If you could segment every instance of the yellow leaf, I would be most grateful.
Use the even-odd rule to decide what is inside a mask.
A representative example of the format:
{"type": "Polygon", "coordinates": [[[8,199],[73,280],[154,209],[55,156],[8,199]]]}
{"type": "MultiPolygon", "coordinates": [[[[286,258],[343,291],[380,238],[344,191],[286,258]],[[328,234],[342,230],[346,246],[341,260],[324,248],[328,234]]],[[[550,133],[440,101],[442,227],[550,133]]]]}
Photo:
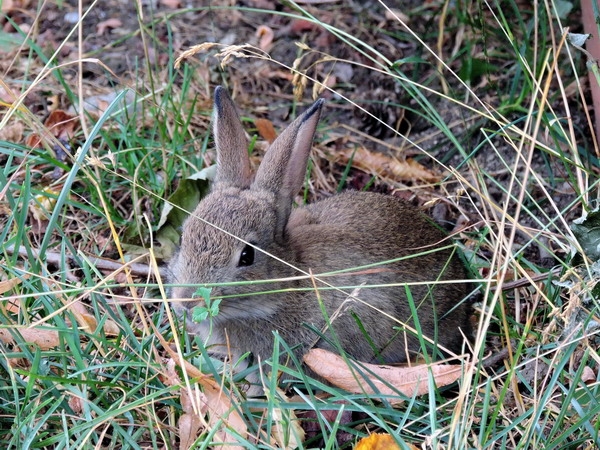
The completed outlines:
{"type": "MultiPolygon", "coordinates": [[[[369,436],[364,438],[360,440],[354,448],[354,450],[399,450],[400,448],[392,436],[388,434],[378,433],[374,433],[369,436]]],[[[417,449],[417,447],[411,446],[413,448],[417,449]]]]}

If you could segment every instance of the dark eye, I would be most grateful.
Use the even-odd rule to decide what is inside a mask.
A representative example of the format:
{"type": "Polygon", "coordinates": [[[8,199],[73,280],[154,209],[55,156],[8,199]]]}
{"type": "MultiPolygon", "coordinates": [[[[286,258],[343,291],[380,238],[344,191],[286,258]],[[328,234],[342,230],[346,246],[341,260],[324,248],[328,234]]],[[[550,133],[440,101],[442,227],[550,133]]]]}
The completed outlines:
{"type": "Polygon", "coordinates": [[[247,244],[243,249],[240,255],[240,258],[238,264],[239,267],[248,266],[252,265],[254,261],[254,248],[251,246],[247,244]]]}

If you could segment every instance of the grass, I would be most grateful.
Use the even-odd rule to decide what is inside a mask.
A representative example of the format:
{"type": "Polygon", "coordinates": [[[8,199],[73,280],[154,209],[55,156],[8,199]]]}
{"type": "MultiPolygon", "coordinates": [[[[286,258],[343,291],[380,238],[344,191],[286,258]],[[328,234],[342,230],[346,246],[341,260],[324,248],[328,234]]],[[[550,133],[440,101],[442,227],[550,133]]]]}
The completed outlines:
{"type": "MultiPolygon", "coordinates": [[[[233,412],[228,417],[232,438],[248,448],[283,446],[299,433],[290,423],[307,411],[320,411],[307,418],[316,430],[300,447],[338,448],[344,435],[348,447],[374,430],[393,434],[401,448],[505,448],[586,449],[600,445],[596,264],[589,246],[579,245],[570,229],[573,220],[596,207],[598,151],[586,111],[590,101],[582,84],[586,72],[584,56],[566,42],[561,30],[576,13],[562,17],[556,12],[568,3],[554,0],[527,9],[517,1],[459,2],[460,7],[445,9],[443,1],[407,10],[407,28],[394,17],[386,21],[386,35],[408,39],[411,54],[390,58],[372,23],[353,28],[329,19],[350,14],[344,5],[311,7],[286,2],[281,10],[263,10],[218,2],[196,10],[148,11],[118,38],[106,40],[91,54],[99,62],[87,62],[79,23],[51,46],[37,41],[39,30],[13,10],[5,13],[4,45],[0,131],[0,333],[0,442],[5,449],[176,448],[189,437],[201,449],[221,438],[219,417],[199,415],[198,385],[208,393],[213,385],[194,371],[175,368],[184,358],[226,388],[233,412]],[[173,62],[186,47],[177,42],[191,13],[216,26],[223,17],[245,16],[247,22],[266,23],[276,14],[283,21],[302,16],[327,29],[341,54],[326,54],[309,40],[298,51],[296,88],[305,82],[305,96],[328,81],[331,62],[350,64],[356,72],[398,88],[402,99],[377,99],[373,90],[346,89],[352,80],[327,88],[338,95],[331,100],[305,194],[308,199],[336,190],[339,180],[357,177],[349,162],[325,158],[326,143],[343,138],[357,146],[378,147],[379,141],[362,137],[359,129],[344,137],[334,123],[349,104],[396,132],[377,108],[400,102],[421,129],[396,138],[424,165],[445,169],[444,179],[435,186],[371,177],[374,187],[416,192],[421,198],[448,205],[455,215],[467,214],[470,226],[456,234],[472,271],[481,278],[482,294],[474,353],[478,360],[451,389],[431,390],[430,395],[407,398],[401,406],[336,389],[307,379],[296,360],[288,368],[271,361],[272,373],[284,372],[298,383],[291,400],[275,389],[278,380],[271,376],[267,399],[243,401],[238,391],[249,369],[233,374],[188,337],[168,308],[157,262],[165,257],[155,237],[165,202],[181,180],[212,163],[209,127],[212,84],[255,86],[253,108],[241,107],[251,116],[275,117],[279,105],[292,103],[290,81],[252,79],[257,50],[242,49],[248,58],[238,58],[217,72],[216,61],[200,53],[176,70],[173,62]],[[61,110],[94,98],[105,107],[93,115],[75,110],[80,126],[67,140],[43,121],[48,110],[39,103],[58,93],[61,110]],[[144,42],[146,62],[117,77],[103,60],[106,50],[128,42],[144,42]],[[197,437],[181,426],[181,417],[214,420],[197,437]],[[32,148],[25,139],[31,133],[46,135],[43,146],[32,148]],[[236,413],[249,432],[244,434],[231,424],[236,413]],[[104,266],[96,257],[123,262],[123,266],[104,266]],[[502,356],[495,365],[482,362],[489,353],[502,356]],[[83,76],[91,66],[98,72],[91,80],[83,76]],[[270,103],[263,94],[272,90],[279,95],[270,103]],[[65,141],[71,146],[71,156],[63,157],[65,141]],[[74,47],[66,60],[58,50],[74,47]],[[573,247],[580,252],[579,260],[570,258],[573,247]]],[[[66,13],[68,5],[41,3],[35,17],[42,19],[48,12],[66,13]]],[[[267,67],[289,73],[289,62],[273,60],[267,67]]],[[[100,3],[90,6],[89,18],[103,9],[100,3]]],[[[276,352],[290,351],[281,341],[276,352]]]]}

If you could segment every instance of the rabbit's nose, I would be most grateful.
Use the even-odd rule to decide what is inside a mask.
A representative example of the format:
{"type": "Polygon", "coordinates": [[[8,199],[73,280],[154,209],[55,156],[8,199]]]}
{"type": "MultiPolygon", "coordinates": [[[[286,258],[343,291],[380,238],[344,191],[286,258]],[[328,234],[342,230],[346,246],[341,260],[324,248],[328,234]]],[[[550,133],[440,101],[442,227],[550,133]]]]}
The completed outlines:
{"type": "Polygon", "coordinates": [[[174,287],[171,292],[170,296],[172,300],[173,306],[177,311],[191,310],[193,308],[198,305],[199,301],[197,298],[194,298],[194,288],[174,287]]]}

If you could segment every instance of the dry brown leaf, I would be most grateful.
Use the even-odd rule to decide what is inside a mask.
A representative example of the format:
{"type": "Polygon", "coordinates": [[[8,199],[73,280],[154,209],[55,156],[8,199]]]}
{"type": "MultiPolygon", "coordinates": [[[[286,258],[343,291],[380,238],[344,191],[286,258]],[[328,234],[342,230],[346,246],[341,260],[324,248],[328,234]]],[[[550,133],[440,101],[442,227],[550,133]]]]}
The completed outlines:
{"type": "Polygon", "coordinates": [[[33,148],[40,147],[42,140],[54,137],[58,139],[69,140],[74,134],[74,132],[79,123],[78,117],[67,113],[61,110],[52,111],[44,123],[44,127],[43,136],[39,136],[37,133],[33,133],[26,139],[26,145],[33,148]]]}
{"type": "MultiPolygon", "coordinates": [[[[71,312],[75,315],[78,325],[88,332],[92,333],[96,332],[98,325],[96,318],[91,314],[88,311],[85,305],[80,301],[76,301],[71,304],[69,308],[71,312]]],[[[120,330],[117,323],[110,319],[104,321],[103,331],[108,336],[115,336],[119,334],[120,330]]]]}
{"type": "Polygon", "coordinates": [[[8,298],[1,302],[0,303],[0,307],[3,311],[8,312],[15,314],[19,313],[21,307],[21,303],[19,299],[12,298],[8,298]]]}
{"type": "MultiPolygon", "coordinates": [[[[352,393],[380,394],[385,395],[395,395],[399,392],[408,397],[423,395],[429,392],[429,385],[428,380],[431,372],[437,387],[446,386],[456,381],[462,376],[464,369],[462,365],[437,364],[428,365],[424,364],[407,367],[399,367],[361,363],[365,370],[359,373],[358,369],[353,369],[348,366],[342,357],[323,349],[312,349],[304,357],[304,362],[316,373],[334,385],[352,393]],[[370,383],[360,382],[360,378],[368,378],[370,383]],[[376,387],[378,391],[373,391],[371,385],[376,387]],[[387,386],[392,385],[394,389],[387,386]]],[[[396,401],[388,400],[393,404],[403,403],[401,398],[396,401]]]]}
{"type": "Polygon", "coordinates": [[[160,3],[164,6],[170,9],[176,9],[181,7],[181,1],[179,0],[160,0],[160,3]]]}
{"type": "Polygon", "coordinates": [[[51,134],[60,139],[69,139],[74,133],[74,131],[79,122],[79,118],[62,110],[54,110],[49,116],[43,124],[53,133],[51,134]]]}
{"type": "Polygon", "coordinates": [[[412,159],[402,161],[380,152],[372,152],[363,147],[361,147],[355,150],[353,149],[343,150],[340,154],[342,161],[347,163],[352,158],[352,166],[370,174],[375,174],[383,177],[410,181],[417,180],[429,182],[437,182],[441,177],[412,159]]]}
{"type": "Polygon", "coordinates": [[[269,27],[265,25],[260,25],[256,31],[256,35],[259,39],[259,48],[266,52],[270,51],[273,44],[274,36],[274,31],[269,27]]]}
{"type": "Polygon", "coordinates": [[[298,35],[310,31],[316,30],[320,27],[316,23],[303,19],[295,19],[291,21],[290,28],[291,32],[295,35],[298,35]]]}
{"type": "Polygon", "coordinates": [[[7,12],[13,9],[14,8],[14,4],[13,0],[4,0],[0,5],[0,11],[5,12],[7,12]]]}
{"type": "Polygon", "coordinates": [[[118,28],[122,26],[122,22],[120,19],[116,18],[111,18],[100,22],[96,25],[97,33],[96,31],[97,35],[102,35],[106,33],[106,31],[111,29],[118,28]]]}
{"type": "MultiPolygon", "coordinates": [[[[188,376],[202,386],[202,396],[198,399],[201,403],[201,414],[208,413],[208,428],[212,429],[218,426],[219,430],[215,433],[214,438],[215,442],[234,444],[227,447],[232,450],[241,450],[245,448],[239,445],[234,433],[230,433],[226,427],[234,430],[238,434],[243,437],[247,436],[248,432],[246,424],[233,405],[232,396],[227,395],[213,378],[205,374],[188,362],[183,360],[183,366],[180,359],[156,329],[155,331],[157,337],[172,359],[168,361],[167,367],[177,365],[187,372],[188,376]]],[[[165,382],[170,383],[181,384],[175,372],[171,369],[171,373],[165,382]]],[[[182,397],[184,409],[193,411],[191,403],[187,404],[188,397],[182,397]]]]}
{"type": "Polygon", "coordinates": [[[180,450],[186,450],[190,449],[198,436],[199,431],[202,427],[202,423],[200,419],[197,415],[188,413],[184,413],[180,418],[178,422],[179,433],[180,441],[180,450]]]}
{"type": "Polygon", "coordinates": [[[592,368],[588,366],[585,366],[582,373],[581,377],[581,381],[587,384],[594,383],[596,382],[596,376],[592,368]]]}
{"type": "MultiPolygon", "coordinates": [[[[273,422],[271,432],[274,440],[273,444],[275,444],[277,448],[294,450],[292,449],[301,448],[301,444],[305,439],[305,432],[300,423],[293,409],[287,409],[285,417],[281,408],[273,408],[271,418],[273,422]]],[[[276,389],[279,394],[279,398],[288,401],[287,397],[283,391],[278,388],[276,389]]]]}
{"type": "MultiPolygon", "coordinates": [[[[45,328],[44,329],[38,328],[20,328],[19,331],[24,340],[28,343],[38,345],[43,350],[47,350],[55,347],[59,345],[59,338],[58,331],[56,330],[45,328]]],[[[0,328],[0,340],[5,343],[10,344],[14,344],[14,340],[12,335],[8,329],[4,328],[0,328]]]]}
{"type": "Polygon", "coordinates": [[[5,125],[0,131],[0,140],[5,141],[16,143],[20,143],[23,137],[24,125],[19,121],[14,121],[13,123],[5,125]]]}
{"type": "MultiPolygon", "coordinates": [[[[382,433],[374,433],[369,436],[364,438],[360,440],[354,448],[354,450],[399,450],[400,448],[396,442],[391,435],[382,433]]],[[[417,449],[418,448],[411,445],[411,448],[417,449]]]]}
{"type": "MultiPolygon", "coordinates": [[[[186,450],[190,448],[198,436],[199,432],[203,425],[203,421],[194,410],[194,406],[187,389],[180,389],[180,403],[184,413],[180,418],[178,422],[179,435],[180,439],[180,450],[186,450]]],[[[167,360],[167,369],[166,376],[162,379],[167,385],[174,386],[181,386],[181,381],[175,369],[176,365],[174,359],[167,360]]],[[[205,397],[202,397],[202,402],[206,403],[205,397]]],[[[205,414],[205,410],[199,412],[205,414]]],[[[202,396],[204,394],[198,393],[202,396]]]]}
{"type": "Polygon", "coordinates": [[[83,410],[82,399],[71,394],[71,396],[68,401],[69,406],[70,406],[74,413],[81,413],[83,410]]]}
{"type": "Polygon", "coordinates": [[[250,6],[254,8],[263,9],[267,9],[271,10],[276,8],[276,3],[271,0],[249,0],[250,6]]]}
{"type": "Polygon", "coordinates": [[[24,280],[29,278],[31,276],[28,274],[23,274],[20,278],[16,278],[16,277],[8,280],[0,281],[0,294],[5,294],[5,293],[10,291],[16,286],[22,283],[24,280]]]}
{"type": "Polygon", "coordinates": [[[255,125],[260,136],[267,141],[271,143],[276,139],[277,135],[273,125],[271,121],[267,119],[261,118],[256,118],[255,121],[255,125]]]}

